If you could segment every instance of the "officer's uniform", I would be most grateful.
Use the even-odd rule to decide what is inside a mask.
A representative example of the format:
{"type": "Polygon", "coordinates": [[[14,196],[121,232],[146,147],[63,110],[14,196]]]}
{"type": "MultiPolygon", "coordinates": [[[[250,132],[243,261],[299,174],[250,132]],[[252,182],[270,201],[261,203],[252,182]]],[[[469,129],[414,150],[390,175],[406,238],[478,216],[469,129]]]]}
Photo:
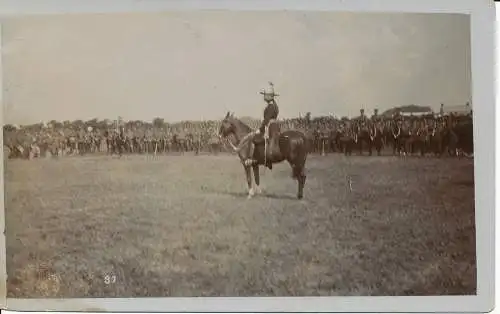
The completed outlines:
{"type": "MultiPolygon", "coordinates": [[[[271,120],[277,119],[279,113],[279,109],[274,97],[278,95],[274,91],[274,86],[270,81],[269,85],[269,89],[261,92],[267,104],[266,108],[264,110],[264,118],[261,125],[257,131],[249,133],[248,136],[243,139],[236,150],[237,153],[244,147],[249,140],[251,140],[249,154],[247,160],[249,162],[253,162],[252,158],[254,149],[253,139],[255,135],[260,134],[264,134],[266,128],[271,120]]],[[[268,166],[271,168],[271,165],[268,166]]]]}

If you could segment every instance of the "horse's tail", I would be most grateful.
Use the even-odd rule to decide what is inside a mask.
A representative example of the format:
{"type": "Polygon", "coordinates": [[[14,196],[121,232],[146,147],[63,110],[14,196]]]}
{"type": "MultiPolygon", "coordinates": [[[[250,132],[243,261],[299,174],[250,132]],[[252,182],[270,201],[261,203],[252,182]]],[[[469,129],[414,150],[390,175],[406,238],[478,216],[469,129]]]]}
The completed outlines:
{"type": "Polygon", "coordinates": [[[301,182],[302,186],[304,183],[306,178],[305,171],[305,165],[308,153],[311,148],[312,150],[312,144],[305,135],[301,134],[301,136],[291,140],[291,146],[293,154],[293,159],[291,163],[292,165],[293,177],[301,182]]]}

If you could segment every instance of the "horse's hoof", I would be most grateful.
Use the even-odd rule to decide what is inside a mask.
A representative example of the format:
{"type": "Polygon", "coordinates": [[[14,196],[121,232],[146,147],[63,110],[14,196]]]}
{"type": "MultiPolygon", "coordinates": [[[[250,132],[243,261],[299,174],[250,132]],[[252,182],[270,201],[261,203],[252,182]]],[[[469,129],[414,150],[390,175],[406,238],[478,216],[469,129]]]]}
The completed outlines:
{"type": "Polygon", "coordinates": [[[255,194],[262,194],[262,189],[258,186],[256,187],[255,188],[255,194]]]}
{"type": "Polygon", "coordinates": [[[253,160],[250,160],[248,159],[244,161],[244,165],[248,167],[253,165],[253,160]]]}
{"type": "Polygon", "coordinates": [[[299,195],[301,194],[297,195],[297,197],[300,201],[301,200],[303,199],[303,195],[299,195]]]}

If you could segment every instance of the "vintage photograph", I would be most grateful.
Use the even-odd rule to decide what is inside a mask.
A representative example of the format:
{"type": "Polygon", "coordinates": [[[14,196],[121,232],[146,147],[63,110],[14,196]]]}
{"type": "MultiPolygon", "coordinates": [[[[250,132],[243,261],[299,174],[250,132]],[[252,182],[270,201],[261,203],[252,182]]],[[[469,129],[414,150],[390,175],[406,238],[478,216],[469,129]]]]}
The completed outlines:
{"type": "Polygon", "coordinates": [[[201,11],[13,16],[2,19],[3,133],[7,282],[8,298],[339,296],[391,296],[476,295],[476,257],[472,81],[471,76],[471,16],[446,13],[383,13],[288,11],[201,11]]]}

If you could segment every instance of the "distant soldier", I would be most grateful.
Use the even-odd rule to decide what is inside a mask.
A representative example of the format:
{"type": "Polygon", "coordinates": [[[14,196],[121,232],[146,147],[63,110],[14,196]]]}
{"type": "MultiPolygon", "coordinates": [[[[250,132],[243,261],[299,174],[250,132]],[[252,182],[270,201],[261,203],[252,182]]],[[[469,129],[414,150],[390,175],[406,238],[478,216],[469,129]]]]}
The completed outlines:
{"type": "Polygon", "coordinates": [[[443,117],[444,115],[444,105],[445,104],[441,103],[440,108],[440,116],[443,117]]]}
{"type": "Polygon", "coordinates": [[[123,125],[119,127],[119,135],[121,139],[124,139],[125,137],[125,130],[123,125]]]}

